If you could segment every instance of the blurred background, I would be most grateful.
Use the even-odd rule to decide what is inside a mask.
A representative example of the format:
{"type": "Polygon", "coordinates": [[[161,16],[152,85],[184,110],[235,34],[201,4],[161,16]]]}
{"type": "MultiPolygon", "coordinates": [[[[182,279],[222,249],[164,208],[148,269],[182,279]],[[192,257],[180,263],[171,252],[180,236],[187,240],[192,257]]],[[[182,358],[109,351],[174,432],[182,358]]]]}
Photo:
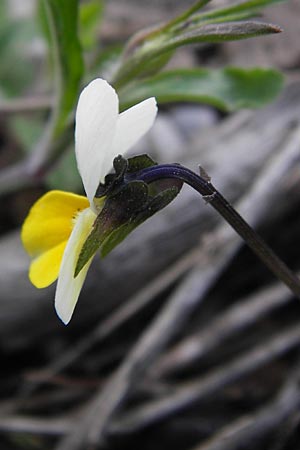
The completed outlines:
{"type": "MultiPolygon", "coordinates": [[[[300,440],[300,302],[261,263],[215,211],[186,186],[174,202],[135,231],[104,260],[95,258],[71,323],[66,327],[57,318],[53,305],[55,285],[39,291],[28,280],[29,259],[20,242],[20,227],[34,201],[51,188],[83,193],[74,156],[72,117],[65,124],[65,133],[46,147],[43,138],[55,100],[54,71],[42,1],[3,0],[0,4],[0,343],[1,360],[0,407],[0,449],[35,449],[125,449],[129,448],[187,450],[298,450],[300,440]]],[[[258,109],[241,107],[227,109],[207,101],[163,102],[153,129],[132,150],[132,154],[147,153],[158,162],[180,162],[197,172],[199,164],[204,167],[215,185],[293,270],[299,271],[300,205],[300,20],[300,4],[295,0],[270,4],[259,19],[279,25],[284,31],[279,34],[232,42],[194,44],[179,48],[167,64],[168,71],[180,67],[218,69],[226,66],[275,68],[285,74],[281,93],[258,109]]],[[[177,0],[112,0],[105,2],[80,2],[94,6],[81,13],[80,40],[87,69],[82,85],[97,75],[109,78],[116,65],[124,44],[135,32],[168,20],[183,11],[183,4],[177,0]]],[[[225,0],[212,0],[213,8],[233,3],[225,0]]]]}

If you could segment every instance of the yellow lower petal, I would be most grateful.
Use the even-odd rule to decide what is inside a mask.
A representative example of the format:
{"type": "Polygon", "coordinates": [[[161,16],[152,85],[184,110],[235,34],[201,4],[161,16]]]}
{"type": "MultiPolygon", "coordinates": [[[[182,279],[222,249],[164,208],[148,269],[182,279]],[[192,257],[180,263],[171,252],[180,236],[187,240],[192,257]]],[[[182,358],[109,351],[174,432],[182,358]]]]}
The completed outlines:
{"type": "Polygon", "coordinates": [[[60,244],[68,239],[74,226],[74,221],[79,212],[89,207],[89,202],[87,198],[82,196],[62,191],[50,191],[39,199],[33,206],[24,222],[21,233],[21,238],[24,246],[29,255],[33,257],[39,256],[60,244]]]}
{"type": "Polygon", "coordinates": [[[50,285],[57,279],[59,272],[63,255],[67,242],[66,240],[60,244],[45,252],[33,260],[30,266],[29,272],[29,276],[30,280],[35,287],[40,288],[44,288],[50,285]]]}

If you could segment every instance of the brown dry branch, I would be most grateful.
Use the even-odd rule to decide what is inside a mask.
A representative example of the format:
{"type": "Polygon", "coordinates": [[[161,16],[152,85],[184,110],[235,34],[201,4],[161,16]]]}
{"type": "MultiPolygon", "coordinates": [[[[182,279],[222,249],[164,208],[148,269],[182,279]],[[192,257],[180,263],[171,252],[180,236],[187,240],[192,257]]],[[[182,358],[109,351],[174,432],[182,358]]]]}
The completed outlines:
{"type": "MultiPolygon", "coordinates": [[[[103,263],[96,261],[88,278],[83,296],[69,330],[78,327],[92,319],[113,310],[118,303],[122,303],[135,292],[153,279],[173,261],[195,246],[212,228],[219,217],[190,189],[185,189],[176,202],[138,230],[103,263]],[[118,285],[114,283],[116,267],[118,267],[118,285]],[[142,271],[137,269],[143,267],[142,271]]],[[[195,168],[200,161],[221,191],[232,200],[236,199],[249,189],[258,173],[269,165],[272,160],[285,146],[300,113],[299,100],[299,84],[290,87],[278,103],[264,110],[248,115],[242,124],[234,118],[225,123],[224,127],[212,129],[198,140],[198,153],[190,161],[189,165],[195,168]]],[[[21,347],[48,333],[60,328],[52,308],[53,288],[37,290],[31,286],[27,278],[28,260],[21,247],[18,232],[2,238],[0,242],[0,279],[2,290],[0,301],[2,313],[0,317],[0,339],[16,347],[21,347]],[[48,318],[47,325],[42,319],[46,314],[48,318]],[[11,255],[8,263],[6,257],[7,253],[11,255]],[[19,288],[15,289],[16,278],[19,288]],[[28,329],[28,323],[35,324],[28,329]],[[23,326],[27,329],[24,337],[23,326]]],[[[270,220],[289,204],[277,197],[272,185],[268,185],[269,194],[275,193],[276,209],[267,200],[254,198],[253,205],[246,205],[247,211],[254,210],[260,205],[261,212],[257,215],[265,213],[270,220]]],[[[281,186],[277,180],[278,191],[285,186],[286,181],[283,177],[281,186]]],[[[195,155],[197,144],[194,143],[190,153],[195,155]]],[[[245,212],[238,207],[242,214],[245,212]]]]}
{"type": "MultiPolygon", "coordinates": [[[[224,238],[224,230],[222,226],[222,239],[215,239],[216,243],[222,242],[221,253],[217,244],[211,253],[215,255],[222,254],[217,263],[213,256],[210,260],[202,254],[202,264],[192,271],[187,281],[182,281],[179,287],[180,297],[184,299],[182,303],[184,307],[180,307],[174,317],[171,304],[177,304],[172,295],[164,311],[152,325],[144,336],[129,354],[114,376],[108,380],[108,384],[99,394],[98,398],[92,399],[84,420],[71,436],[65,440],[57,447],[61,450],[66,450],[72,448],[79,448],[86,442],[94,445],[103,438],[107,422],[112,414],[122,402],[128,393],[137,383],[149,364],[148,359],[150,353],[152,361],[163,341],[165,343],[174,335],[169,330],[177,331],[181,330],[177,322],[180,317],[184,325],[191,312],[188,307],[187,301],[196,302],[194,307],[199,305],[199,301],[212,285],[226,264],[231,259],[233,252],[239,248],[239,241],[232,232],[225,229],[226,238],[224,238]],[[164,321],[164,316],[170,320],[168,327],[164,321]],[[141,366],[143,370],[139,373],[137,368],[141,366]],[[164,327],[159,326],[161,320],[164,327]],[[197,293],[195,298],[193,292],[197,293]],[[205,270],[205,266],[210,268],[205,270]],[[171,319],[175,320],[174,324],[171,319]]],[[[298,155],[298,150],[300,143],[300,133],[298,127],[284,147],[284,157],[281,153],[263,172],[261,176],[246,198],[246,204],[256,206],[251,208],[257,219],[264,208],[257,204],[263,191],[264,205],[266,210],[266,203],[272,204],[271,201],[277,193],[272,187],[293,164],[298,155]]],[[[154,415],[159,418],[159,414],[156,409],[154,415]]]]}
{"type": "MultiPolygon", "coordinates": [[[[241,255],[242,240],[194,193],[186,188],[174,203],[135,232],[103,262],[95,261],[82,294],[74,319],[67,328],[59,323],[53,310],[53,286],[45,290],[35,290],[27,280],[28,259],[22,250],[17,233],[3,237],[0,243],[0,343],[7,355],[19,355],[25,352],[43,354],[43,359],[31,360],[28,367],[6,381],[8,387],[15,382],[14,395],[0,401],[0,428],[3,433],[27,433],[58,436],[57,449],[103,448],[105,437],[110,440],[123,439],[122,449],[143,431],[155,426],[159,436],[167,425],[175,430],[168,439],[194,426],[196,437],[190,447],[203,444],[208,437],[218,444],[218,431],[241,425],[239,413],[231,406],[233,389],[239,390],[242,398],[245,380],[253,375],[256,395],[251,394],[253,423],[262,424],[275,403],[287,405],[285,411],[293,413],[295,405],[284,389],[275,400],[278,385],[290,371],[291,361],[296,360],[300,339],[296,303],[282,285],[261,288],[261,282],[267,283],[271,277],[260,273],[262,268],[241,255]],[[217,400],[227,402],[232,417],[217,417],[218,408],[213,412],[207,406],[217,400]],[[268,371],[267,365],[273,367],[277,378],[268,388],[257,375],[258,371],[268,371]],[[186,381],[175,378],[182,369],[186,381]],[[243,283],[252,288],[243,292],[243,283]],[[22,383],[14,379],[21,376],[22,383]],[[188,354],[191,344],[194,351],[188,354]],[[282,325],[278,318],[282,314],[282,325]]],[[[255,226],[264,225],[264,233],[270,234],[274,222],[285,219],[285,233],[279,233],[276,237],[283,247],[282,255],[298,235],[299,221],[288,219],[300,202],[297,186],[300,141],[299,120],[300,114],[300,84],[294,83],[275,104],[261,111],[240,113],[223,121],[222,125],[201,133],[180,161],[194,169],[200,163],[212,177],[214,183],[230,200],[235,201],[238,210],[255,226]]],[[[270,423],[270,431],[283,423],[286,416],[278,413],[270,423]]],[[[154,434],[150,443],[159,449],[163,446],[154,434]]],[[[188,441],[181,447],[174,437],[171,447],[188,449],[188,441]]],[[[300,260],[295,257],[292,261],[296,267],[300,267],[300,260]]]]}
{"type": "MultiPolygon", "coordinates": [[[[238,237],[225,224],[213,232],[211,236],[207,235],[205,241],[208,245],[201,246],[202,251],[201,256],[196,248],[192,252],[161,275],[140,292],[97,327],[74,347],[51,363],[50,367],[43,369],[42,378],[43,382],[52,377],[56,373],[66,367],[91,347],[96,342],[100,341],[142,308],[163,289],[194,264],[198,265],[195,271],[198,282],[197,288],[199,297],[204,295],[214,282],[230,259],[229,255],[237,251],[241,243],[238,237]],[[210,266],[208,270],[204,269],[210,266]]],[[[298,154],[299,130],[296,129],[291,138],[289,143],[284,146],[282,151],[265,169],[246,196],[239,208],[245,211],[252,223],[259,221],[259,211],[266,212],[272,203],[270,197],[275,197],[276,191],[271,187],[288,172],[289,167],[293,166],[294,161],[298,154]],[[265,204],[261,205],[261,198],[265,204]]],[[[218,330],[220,325],[218,322],[213,329],[218,330]]],[[[218,333],[212,333],[216,338],[218,333]]]]}
{"type": "Polygon", "coordinates": [[[257,322],[262,320],[276,309],[286,305],[293,300],[293,296],[289,290],[282,284],[275,284],[277,285],[256,291],[247,298],[243,298],[225,311],[222,315],[218,316],[201,329],[192,335],[188,335],[179,342],[159,359],[151,370],[151,376],[158,378],[164,377],[198,363],[211,353],[217,350],[226,340],[237,336],[240,331],[244,331],[257,322]]]}
{"type": "Polygon", "coordinates": [[[253,414],[240,418],[235,422],[219,432],[209,441],[194,448],[193,450],[238,450],[249,441],[254,448],[269,434],[272,433],[285,422],[287,418],[299,411],[300,402],[299,377],[296,379],[289,379],[280,391],[276,398],[258,411],[253,414]]]}
{"type": "Polygon", "coordinates": [[[71,421],[66,419],[58,418],[60,419],[45,419],[16,416],[10,417],[0,417],[0,432],[13,433],[26,433],[42,435],[53,435],[58,436],[62,434],[66,433],[70,430],[71,426],[71,421]]]}
{"type": "MultiPolygon", "coordinates": [[[[60,444],[56,449],[63,450],[71,449],[75,450],[81,448],[81,444],[95,445],[103,438],[109,419],[144,375],[147,369],[177,331],[185,324],[199,302],[199,294],[198,271],[192,271],[185,279],[180,286],[171,297],[156,319],[142,335],[125,360],[118,370],[110,378],[107,383],[91,401],[87,411],[84,416],[80,421],[80,425],[76,424],[74,430],[67,439],[60,444]],[[187,291],[190,293],[189,297],[185,296],[187,291]]],[[[207,278],[209,278],[210,273],[207,273],[207,278]]]]}
{"type": "Polygon", "coordinates": [[[53,101],[50,97],[46,96],[37,96],[35,97],[23,98],[17,99],[5,100],[7,101],[1,100],[0,105],[0,114],[18,114],[38,112],[45,110],[50,110],[53,105],[53,101]]]}
{"type": "Polygon", "coordinates": [[[66,368],[81,357],[94,345],[107,337],[114,332],[127,321],[136,315],[144,308],[158,295],[188,271],[198,261],[200,251],[198,247],[190,251],[183,257],[169,267],[146,286],[138,292],[123,305],[120,306],[90,332],[85,335],[77,344],[50,362],[49,366],[43,367],[41,371],[35,373],[36,380],[30,391],[30,393],[37,389],[38,385],[49,381],[58,373],[66,368]]]}
{"type": "Polygon", "coordinates": [[[112,425],[112,433],[125,433],[129,430],[131,432],[139,430],[154,423],[162,420],[188,408],[195,404],[206,401],[221,390],[238,381],[242,378],[252,373],[299,346],[300,342],[300,332],[298,323],[286,331],[279,333],[268,341],[255,347],[241,356],[194,381],[186,383],[181,386],[175,386],[170,394],[139,407],[124,417],[119,419],[116,424],[112,425]]]}

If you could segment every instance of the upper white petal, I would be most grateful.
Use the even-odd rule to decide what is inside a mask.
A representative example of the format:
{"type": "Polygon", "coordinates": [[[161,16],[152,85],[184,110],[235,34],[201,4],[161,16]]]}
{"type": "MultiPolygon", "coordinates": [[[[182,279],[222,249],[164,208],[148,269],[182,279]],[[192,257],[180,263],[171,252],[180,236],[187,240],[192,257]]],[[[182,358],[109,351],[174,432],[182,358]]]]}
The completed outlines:
{"type": "Polygon", "coordinates": [[[113,159],[120,154],[124,155],[152,126],[157,113],[157,107],[155,98],[153,97],[147,99],[132,107],[120,114],[118,118],[116,129],[111,149],[109,153],[107,153],[107,158],[104,163],[105,170],[108,172],[111,168],[113,159]]]}
{"type": "Polygon", "coordinates": [[[76,114],[75,143],[75,149],[79,173],[81,175],[85,190],[90,203],[93,207],[93,199],[100,180],[103,180],[107,172],[107,161],[111,154],[111,148],[115,133],[118,117],[118,97],[115,91],[105,80],[98,78],[89,83],[82,92],[79,98],[76,114]]]}
{"type": "Polygon", "coordinates": [[[57,285],[55,299],[55,305],[56,311],[61,320],[66,324],[70,321],[89,267],[93,258],[87,263],[77,276],[78,277],[74,278],[74,273],[80,251],[85,241],[91,230],[96,217],[95,213],[89,208],[84,210],[79,214],[65,249],[60,269],[57,285]]]}

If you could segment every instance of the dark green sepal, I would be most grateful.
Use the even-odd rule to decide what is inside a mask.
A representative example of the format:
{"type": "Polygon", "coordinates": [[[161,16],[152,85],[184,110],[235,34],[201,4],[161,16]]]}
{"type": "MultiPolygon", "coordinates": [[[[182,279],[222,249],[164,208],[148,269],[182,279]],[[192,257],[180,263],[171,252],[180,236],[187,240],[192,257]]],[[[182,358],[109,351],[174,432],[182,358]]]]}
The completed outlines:
{"type": "Polygon", "coordinates": [[[148,185],[141,181],[133,181],[123,186],[114,196],[108,196],[101,211],[94,222],[93,228],[86,240],[82,248],[78,258],[74,274],[74,278],[78,275],[84,266],[100,247],[103,242],[113,231],[129,221],[147,206],[148,198],[148,185]]]}
{"type": "Polygon", "coordinates": [[[126,160],[120,155],[114,159],[113,165],[115,173],[106,176],[104,185],[100,184],[97,193],[96,198],[105,196],[104,206],[95,221],[91,232],[84,244],[79,255],[74,274],[75,278],[100,247],[102,257],[104,257],[117,245],[124,240],[127,235],[137,227],[157,212],[169,204],[177,195],[180,191],[182,186],[182,181],[174,178],[167,178],[154,181],[148,185],[143,181],[139,179],[144,170],[158,165],[148,155],[144,154],[126,160]]]}
{"type": "Polygon", "coordinates": [[[181,180],[174,178],[167,178],[165,179],[157,180],[149,184],[148,183],[149,194],[153,199],[160,193],[172,188],[177,188],[179,192],[183,184],[181,180]]]}
{"type": "Polygon", "coordinates": [[[97,189],[95,194],[95,198],[100,198],[106,196],[109,192],[112,189],[115,178],[115,174],[109,174],[105,176],[105,180],[104,184],[100,183],[97,189]]]}
{"type": "Polygon", "coordinates": [[[127,171],[128,173],[132,173],[140,171],[143,169],[157,165],[157,164],[150,156],[146,154],[141,154],[143,155],[138,155],[128,159],[128,164],[127,171]]]}
{"type": "Polygon", "coordinates": [[[181,189],[183,183],[178,180],[172,180],[178,183],[175,183],[177,184],[162,191],[153,198],[151,200],[148,204],[147,207],[147,218],[152,216],[154,214],[166,207],[170,202],[172,202],[179,193],[181,189]]]}
{"type": "Polygon", "coordinates": [[[74,278],[76,278],[79,273],[90,259],[98,250],[104,238],[104,234],[99,233],[97,219],[96,219],[95,223],[91,232],[87,238],[82,248],[78,258],[74,273],[74,278]]]}
{"type": "Polygon", "coordinates": [[[177,184],[160,192],[154,197],[150,197],[146,207],[128,222],[113,230],[104,240],[101,246],[101,255],[103,258],[106,256],[119,244],[136,228],[144,222],[149,218],[169,204],[176,197],[180,191],[182,184],[179,180],[171,180],[177,184]]]}
{"type": "Polygon", "coordinates": [[[127,160],[121,155],[115,156],[113,163],[113,167],[115,172],[110,174],[106,175],[104,184],[100,183],[97,189],[95,196],[96,198],[100,198],[104,196],[117,194],[116,193],[124,187],[124,179],[127,173],[133,174],[131,173],[137,172],[144,169],[158,164],[150,158],[147,154],[143,154],[130,158],[127,160]]]}
{"type": "Polygon", "coordinates": [[[123,182],[125,174],[127,171],[128,163],[126,159],[121,156],[123,155],[119,155],[114,158],[113,165],[115,172],[110,174],[106,175],[104,184],[100,183],[97,189],[95,196],[96,198],[100,198],[107,195],[112,194],[122,187],[123,182]]]}
{"type": "Polygon", "coordinates": [[[115,171],[116,179],[117,180],[123,180],[128,167],[128,162],[122,155],[118,155],[118,156],[114,158],[113,163],[113,167],[115,171]]]}

